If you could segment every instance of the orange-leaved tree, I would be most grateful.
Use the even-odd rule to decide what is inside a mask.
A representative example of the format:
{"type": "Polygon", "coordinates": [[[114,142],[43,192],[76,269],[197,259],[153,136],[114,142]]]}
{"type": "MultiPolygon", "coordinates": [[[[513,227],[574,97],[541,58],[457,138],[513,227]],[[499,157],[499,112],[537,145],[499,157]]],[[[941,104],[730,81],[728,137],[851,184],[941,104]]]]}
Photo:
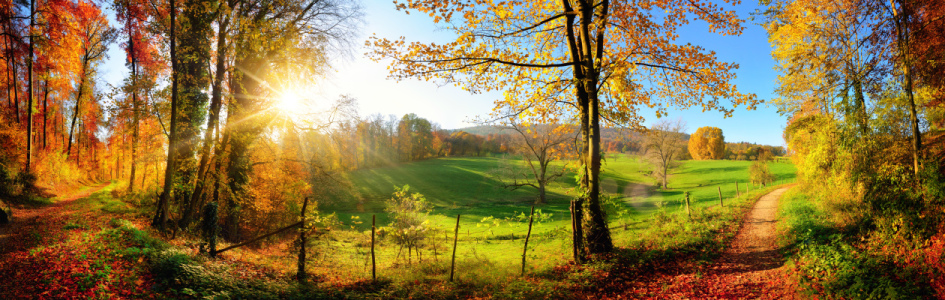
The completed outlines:
{"type": "Polygon", "coordinates": [[[716,159],[723,159],[725,152],[725,145],[724,136],[720,128],[708,126],[704,126],[697,129],[695,133],[691,135],[688,144],[688,150],[693,159],[699,160],[716,159]]]}
{"type": "MultiPolygon", "coordinates": [[[[457,84],[471,92],[504,91],[504,99],[496,100],[495,114],[509,110],[544,123],[554,123],[559,120],[577,116],[582,137],[581,157],[583,165],[581,185],[585,193],[573,201],[582,208],[586,201],[588,222],[574,229],[575,260],[583,260],[583,250],[592,254],[610,252],[613,246],[599,202],[600,144],[600,121],[638,127],[644,118],[637,113],[640,106],[654,108],[658,117],[666,114],[668,107],[701,106],[703,110],[718,110],[729,116],[733,110],[720,105],[719,98],[731,99],[733,106],[746,105],[751,109],[759,102],[754,95],[739,92],[731,82],[736,64],[719,62],[713,53],[695,45],[676,42],[678,29],[695,19],[706,21],[709,31],[726,35],[739,35],[743,30],[742,21],[732,12],[708,2],[673,0],[634,1],[585,0],[462,1],[409,0],[396,2],[399,9],[427,14],[455,35],[457,40],[443,44],[412,42],[374,37],[366,43],[373,49],[368,54],[375,60],[392,59],[391,76],[398,79],[417,78],[457,84]]],[[[573,214],[573,218],[583,218],[582,214],[573,214]]]]}

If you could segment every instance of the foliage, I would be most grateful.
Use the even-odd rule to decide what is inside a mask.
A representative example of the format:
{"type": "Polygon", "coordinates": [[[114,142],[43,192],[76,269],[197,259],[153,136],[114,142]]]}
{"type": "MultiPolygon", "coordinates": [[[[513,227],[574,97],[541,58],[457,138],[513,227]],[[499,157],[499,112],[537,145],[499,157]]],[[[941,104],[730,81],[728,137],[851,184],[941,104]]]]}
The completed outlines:
{"type": "Polygon", "coordinates": [[[880,232],[867,232],[865,237],[856,239],[856,230],[863,230],[845,224],[843,215],[852,212],[839,210],[809,189],[796,188],[784,196],[780,205],[782,220],[779,225],[786,234],[782,243],[788,246],[802,287],[808,294],[830,298],[886,299],[908,299],[918,297],[930,297],[935,293],[942,295],[941,286],[936,284],[938,278],[942,278],[941,253],[941,243],[938,236],[920,244],[903,234],[885,235],[880,232]]]}
{"type": "Polygon", "coordinates": [[[775,181],[776,179],[772,173],[771,173],[766,160],[758,160],[753,162],[749,169],[749,174],[750,182],[756,184],[763,185],[765,186],[775,181]]]}
{"type": "Polygon", "coordinates": [[[415,249],[419,250],[423,245],[431,228],[427,220],[427,215],[431,209],[430,205],[422,194],[418,193],[410,193],[408,184],[400,188],[396,188],[392,196],[387,202],[387,206],[386,211],[391,214],[391,220],[388,236],[393,239],[395,243],[403,247],[407,247],[409,255],[411,250],[415,249]]]}
{"type": "Polygon", "coordinates": [[[688,151],[693,159],[701,160],[708,159],[721,159],[725,157],[726,147],[723,134],[720,128],[708,126],[704,126],[697,129],[695,133],[690,136],[688,147],[688,151]]]}

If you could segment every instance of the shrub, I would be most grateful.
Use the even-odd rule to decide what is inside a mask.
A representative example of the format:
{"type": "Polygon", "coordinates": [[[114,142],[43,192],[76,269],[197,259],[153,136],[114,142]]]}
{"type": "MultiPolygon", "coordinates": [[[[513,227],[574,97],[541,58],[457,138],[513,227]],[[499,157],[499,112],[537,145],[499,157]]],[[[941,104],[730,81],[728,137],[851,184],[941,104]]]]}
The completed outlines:
{"type": "Polygon", "coordinates": [[[405,185],[401,188],[396,188],[392,198],[387,201],[387,210],[391,215],[392,221],[389,227],[388,235],[397,244],[408,249],[408,257],[413,249],[419,250],[426,238],[430,229],[428,226],[427,217],[432,208],[423,195],[419,193],[409,193],[409,186],[405,185]]]}
{"type": "Polygon", "coordinates": [[[756,161],[749,167],[749,171],[750,181],[753,183],[765,185],[765,186],[775,180],[774,176],[771,172],[767,164],[767,161],[761,160],[756,161]]]}

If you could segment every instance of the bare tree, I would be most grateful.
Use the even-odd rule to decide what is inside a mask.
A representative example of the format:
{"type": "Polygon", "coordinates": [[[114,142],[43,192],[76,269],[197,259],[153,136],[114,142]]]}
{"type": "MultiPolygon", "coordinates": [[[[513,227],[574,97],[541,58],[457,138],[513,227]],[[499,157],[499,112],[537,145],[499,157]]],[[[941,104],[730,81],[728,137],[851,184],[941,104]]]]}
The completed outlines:
{"type": "Polygon", "coordinates": [[[536,204],[547,202],[546,190],[549,183],[564,175],[565,167],[553,167],[551,163],[564,157],[569,152],[567,148],[575,138],[575,132],[571,126],[563,125],[527,125],[518,123],[511,119],[506,125],[518,133],[511,146],[516,154],[521,155],[525,163],[525,168],[516,167],[513,163],[501,163],[496,175],[504,181],[511,179],[512,181],[504,184],[505,187],[514,190],[527,186],[536,188],[539,194],[536,204]]]}
{"type": "Polygon", "coordinates": [[[651,126],[646,133],[646,137],[644,147],[644,155],[654,168],[654,176],[661,180],[663,188],[667,188],[667,176],[671,168],[675,167],[675,163],[684,148],[683,145],[683,138],[686,127],[685,122],[680,119],[673,121],[663,119],[659,121],[651,126]]]}

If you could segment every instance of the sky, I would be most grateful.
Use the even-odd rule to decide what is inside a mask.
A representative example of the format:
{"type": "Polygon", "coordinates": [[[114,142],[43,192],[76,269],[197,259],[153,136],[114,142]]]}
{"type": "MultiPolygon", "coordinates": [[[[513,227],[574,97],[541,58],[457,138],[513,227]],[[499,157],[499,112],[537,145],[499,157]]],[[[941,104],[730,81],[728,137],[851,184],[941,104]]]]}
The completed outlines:
{"type": "MultiPolygon", "coordinates": [[[[436,42],[453,40],[451,33],[438,29],[429,16],[416,13],[409,15],[395,9],[392,0],[362,0],[365,24],[353,43],[356,47],[349,55],[336,58],[325,78],[318,80],[308,101],[329,103],[343,95],[357,99],[359,116],[367,116],[375,113],[401,115],[412,113],[436,123],[445,129],[457,129],[476,125],[472,120],[489,114],[493,107],[493,101],[501,97],[501,93],[472,94],[452,85],[440,86],[432,82],[413,80],[396,81],[388,78],[387,62],[374,62],[364,56],[367,51],[363,46],[365,40],[372,35],[382,38],[394,39],[403,36],[407,41],[436,42]]],[[[754,93],[761,99],[772,99],[777,77],[770,54],[771,50],[765,30],[757,24],[745,22],[746,29],[741,36],[733,37],[709,33],[703,24],[692,24],[680,32],[680,42],[688,42],[716,52],[720,61],[739,63],[735,82],[741,92],[754,93]]],[[[684,110],[670,110],[668,119],[682,118],[687,124],[687,133],[693,133],[701,126],[712,126],[721,128],[727,142],[748,142],[780,146],[785,145],[782,134],[787,118],[779,115],[775,107],[762,104],[753,111],[737,108],[731,118],[725,118],[718,112],[702,112],[700,108],[684,110]]],[[[123,52],[116,44],[111,47],[102,75],[106,82],[116,85],[128,74],[123,52]]],[[[758,7],[756,3],[749,1],[734,8],[743,20],[758,7]]],[[[654,111],[644,108],[640,114],[646,118],[645,126],[657,120],[654,111]]]]}

